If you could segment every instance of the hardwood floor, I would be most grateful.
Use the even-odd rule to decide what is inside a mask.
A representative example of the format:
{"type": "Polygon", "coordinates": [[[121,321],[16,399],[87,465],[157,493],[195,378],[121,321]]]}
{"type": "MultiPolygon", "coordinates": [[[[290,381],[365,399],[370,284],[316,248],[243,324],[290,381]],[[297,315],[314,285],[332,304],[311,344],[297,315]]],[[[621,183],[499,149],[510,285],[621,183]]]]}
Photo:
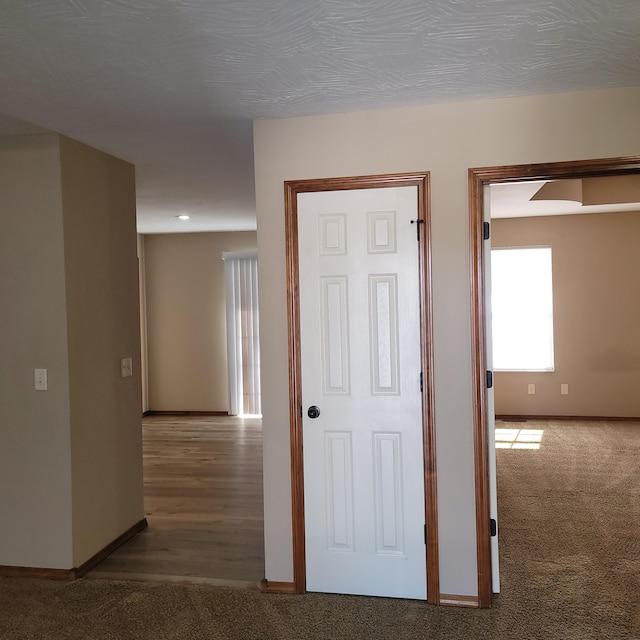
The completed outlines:
{"type": "Polygon", "coordinates": [[[231,417],[174,417],[154,416],[143,419],[143,442],[145,515],[150,526],[117,550],[90,573],[87,577],[151,578],[157,576],[219,582],[245,582],[255,586],[264,576],[262,461],[262,429],[260,420],[231,417]]]}

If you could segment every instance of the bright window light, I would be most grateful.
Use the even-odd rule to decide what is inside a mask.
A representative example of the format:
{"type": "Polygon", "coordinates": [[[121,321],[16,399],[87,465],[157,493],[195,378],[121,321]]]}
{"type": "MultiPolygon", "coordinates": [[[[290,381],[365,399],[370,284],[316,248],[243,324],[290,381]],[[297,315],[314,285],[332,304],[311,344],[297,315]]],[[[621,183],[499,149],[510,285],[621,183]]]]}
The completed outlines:
{"type": "Polygon", "coordinates": [[[539,449],[544,431],[541,429],[521,429],[495,428],[495,445],[496,449],[500,448],[515,449],[539,449]]]}
{"type": "Polygon", "coordinates": [[[491,254],[491,304],[493,351],[493,369],[499,371],[554,371],[553,326],[552,256],[550,247],[526,247],[524,248],[492,249],[491,254]]]}

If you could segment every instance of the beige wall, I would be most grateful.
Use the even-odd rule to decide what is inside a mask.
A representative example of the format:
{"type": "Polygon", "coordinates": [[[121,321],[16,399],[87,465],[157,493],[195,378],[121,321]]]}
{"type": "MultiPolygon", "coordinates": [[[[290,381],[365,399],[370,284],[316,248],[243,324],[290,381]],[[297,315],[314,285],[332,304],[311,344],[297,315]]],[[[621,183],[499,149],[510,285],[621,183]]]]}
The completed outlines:
{"type": "Polygon", "coordinates": [[[224,268],[221,252],[256,249],[256,232],[240,232],[146,235],[144,245],[146,280],[149,409],[155,411],[228,411],[224,268]]]}
{"type": "Polygon", "coordinates": [[[0,565],[68,568],[72,567],[72,516],[70,424],[64,258],[58,137],[54,135],[0,137],[0,209],[3,223],[0,244],[0,565]],[[34,368],[47,368],[49,391],[34,391],[34,368]]]}
{"type": "Polygon", "coordinates": [[[274,581],[292,581],[291,510],[290,493],[287,337],[283,180],[427,170],[431,172],[432,200],[434,340],[440,558],[440,583],[443,594],[473,595],[477,594],[472,416],[469,257],[467,174],[468,167],[572,160],[633,155],[640,151],[638,119],[640,88],[482,101],[292,119],[256,121],[254,125],[261,315],[262,362],[270,364],[263,380],[265,533],[266,577],[274,581]]]}
{"type": "Polygon", "coordinates": [[[129,355],[139,362],[139,338],[135,244],[135,202],[133,166],[62,137],[53,134],[0,139],[0,207],[3,213],[3,232],[0,236],[0,354],[0,565],[68,569],[81,564],[143,516],[142,491],[139,369],[132,378],[119,378],[119,358],[129,355]],[[48,369],[48,391],[34,391],[34,368],[48,369]]]}
{"type": "Polygon", "coordinates": [[[640,417],[640,334],[637,327],[640,314],[640,289],[638,285],[640,270],[640,212],[503,219],[492,220],[492,247],[551,246],[553,263],[555,371],[545,373],[495,372],[495,405],[497,414],[640,417]],[[560,395],[560,383],[569,384],[569,395],[560,395]],[[536,395],[527,395],[528,383],[536,384],[536,395]]]}
{"type": "Polygon", "coordinates": [[[140,299],[139,298],[140,320],[141,346],[141,380],[142,402],[142,412],[147,412],[149,408],[148,393],[147,336],[146,292],[145,271],[144,235],[137,235],[136,243],[137,245],[138,267],[138,280],[140,299]]]}
{"type": "Polygon", "coordinates": [[[140,341],[135,214],[135,174],[133,165],[64,137],[60,137],[67,307],[71,427],[74,566],[81,564],[143,517],[140,370],[140,341]],[[120,358],[132,357],[135,375],[125,378],[120,377],[120,358]]]}

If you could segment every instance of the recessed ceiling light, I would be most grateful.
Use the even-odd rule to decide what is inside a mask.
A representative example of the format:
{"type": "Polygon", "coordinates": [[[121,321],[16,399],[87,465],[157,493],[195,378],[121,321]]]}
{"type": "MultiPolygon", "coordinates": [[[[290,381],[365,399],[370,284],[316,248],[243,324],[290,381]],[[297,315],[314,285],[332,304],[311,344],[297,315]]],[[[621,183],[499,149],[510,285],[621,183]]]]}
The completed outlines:
{"type": "Polygon", "coordinates": [[[177,215],[176,217],[180,220],[185,221],[190,219],[190,216],[185,214],[181,214],[183,215],[177,215]]]}

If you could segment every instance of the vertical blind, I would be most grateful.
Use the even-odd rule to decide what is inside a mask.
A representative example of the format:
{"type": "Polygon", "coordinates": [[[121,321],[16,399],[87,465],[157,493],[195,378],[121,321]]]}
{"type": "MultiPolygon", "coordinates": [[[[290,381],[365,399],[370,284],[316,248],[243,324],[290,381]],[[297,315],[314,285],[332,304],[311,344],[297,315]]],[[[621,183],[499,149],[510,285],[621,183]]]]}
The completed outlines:
{"type": "Polygon", "coordinates": [[[223,252],[225,264],[228,372],[230,415],[261,415],[259,333],[257,258],[255,252],[223,252]]]}

